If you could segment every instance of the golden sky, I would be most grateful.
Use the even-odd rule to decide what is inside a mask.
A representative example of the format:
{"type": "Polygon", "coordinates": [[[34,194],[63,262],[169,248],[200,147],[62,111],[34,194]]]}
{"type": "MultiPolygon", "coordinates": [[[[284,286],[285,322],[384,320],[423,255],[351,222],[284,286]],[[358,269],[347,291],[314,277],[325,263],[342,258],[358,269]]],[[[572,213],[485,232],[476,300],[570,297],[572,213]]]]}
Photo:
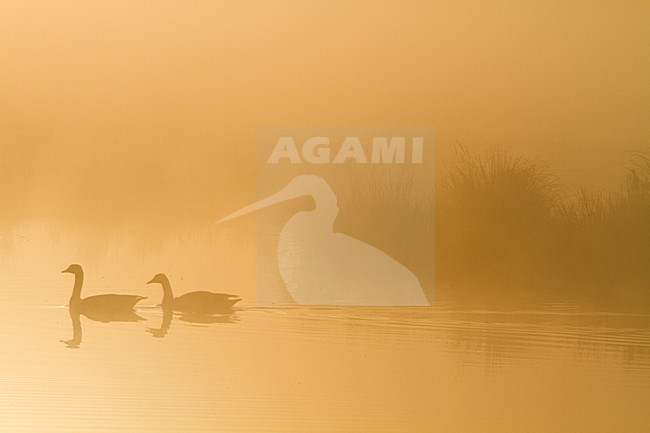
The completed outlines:
{"type": "Polygon", "coordinates": [[[6,206],[44,216],[60,211],[60,202],[92,200],[93,196],[120,197],[104,204],[129,209],[143,203],[152,208],[179,203],[188,217],[217,212],[214,202],[223,202],[223,214],[233,206],[227,198],[245,195],[241,204],[254,196],[256,128],[271,125],[425,125],[435,129],[437,150],[444,160],[456,143],[478,150],[496,145],[546,161],[565,181],[605,186],[618,183],[630,153],[647,148],[650,141],[650,54],[649,3],[642,1],[551,1],[449,2],[345,1],[223,1],[19,2],[1,1],[0,6],[0,153],[0,191],[6,206]]]}

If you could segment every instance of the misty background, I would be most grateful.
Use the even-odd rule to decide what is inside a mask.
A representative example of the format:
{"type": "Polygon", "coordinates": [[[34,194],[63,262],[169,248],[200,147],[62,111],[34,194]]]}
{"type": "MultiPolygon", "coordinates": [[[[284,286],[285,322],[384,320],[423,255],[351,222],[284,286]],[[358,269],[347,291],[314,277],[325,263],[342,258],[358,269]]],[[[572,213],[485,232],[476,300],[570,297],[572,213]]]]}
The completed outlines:
{"type": "Polygon", "coordinates": [[[235,287],[252,296],[255,249],[254,220],[236,221],[226,230],[211,226],[218,218],[256,199],[256,128],[268,125],[428,125],[435,129],[436,177],[442,178],[458,160],[458,146],[480,154],[496,147],[539,163],[570,189],[578,186],[616,192],[631,167],[631,156],[648,150],[650,139],[649,51],[650,33],[646,22],[650,7],[646,2],[501,2],[490,4],[474,1],[436,3],[411,1],[408,8],[398,2],[246,2],[246,8],[239,2],[70,2],[62,4],[40,1],[27,3],[0,2],[0,96],[0,235],[3,296],[46,298],[46,287],[60,287],[62,303],[69,282],[52,273],[74,262],[88,263],[89,287],[127,287],[164,270],[196,287],[235,287]],[[18,285],[34,287],[34,292],[15,289],[18,285]]]}

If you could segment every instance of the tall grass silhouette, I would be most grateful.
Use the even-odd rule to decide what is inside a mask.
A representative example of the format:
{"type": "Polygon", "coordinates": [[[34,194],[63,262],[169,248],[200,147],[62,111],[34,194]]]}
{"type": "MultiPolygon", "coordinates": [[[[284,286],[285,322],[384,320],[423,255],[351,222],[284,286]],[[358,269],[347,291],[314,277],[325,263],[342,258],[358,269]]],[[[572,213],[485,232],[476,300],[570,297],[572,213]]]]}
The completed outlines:
{"type": "Polygon", "coordinates": [[[597,291],[599,299],[613,301],[624,296],[639,299],[650,298],[650,164],[647,155],[639,154],[632,157],[632,166],[629,170],[620,189],[611,195],[583,193],[572,202],[567,205],[559,220],[561,232],[570,242],[572,254],[565,257],[568,269],[564,269],[565,273],[573,277],[572,284],[585,283],[597,291]]]}
{"type": "Polygon", "coordinates": [[[458,148],[458,163],[449,168],[437,191],[436,207],[437,211],[436,230],[437,239],[436,258],[439,280],[470,281],[481,282],[481,289],[492,291],[495,285],[501,290],[514,289],[519,285],[530,286],[531,276],[545,271],[547,266],[545,252],[548,248],[552,216],[561,197],[558,181],[540,165],[527,159],[495,149],[484,156],[474,154],[463,148],[458,148]]]}
{"type": "Polygon", "coordinates": [[[575,299],[611,303],[650,299],[650,158],[645,154],[633,155],[630,168],[620,188],[610,193],[580,188],[571,193],[540,163],[498,150],[480,156],[460,147],[457,162],[449,168],[443,181],[436,191],[436,247],[437,281],[443,287],[455,287],[444,292],[449,294],[504,299],[502,295],[530,299],[575,299]]]}

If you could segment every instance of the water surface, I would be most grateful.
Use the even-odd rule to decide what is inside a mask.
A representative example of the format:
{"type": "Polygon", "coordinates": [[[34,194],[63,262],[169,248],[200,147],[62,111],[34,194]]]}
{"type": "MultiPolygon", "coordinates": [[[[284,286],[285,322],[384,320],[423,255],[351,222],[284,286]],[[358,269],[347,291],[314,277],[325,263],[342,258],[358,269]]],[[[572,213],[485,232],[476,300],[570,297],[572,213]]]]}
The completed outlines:
{"type": "Polygon", "coordinates": [[[137,308],[144,321],[125,323],[98,323],[81,316],[82,339],[70,345],[74,330],[66,307],[53,304],[21,306],[0,317],[3,345],[0,355],[0,431],[15,432],[209,432],[613,432],[643,432],[650,423],[650,315],[592,311],[572,305],[541,305],[523,310],[489,311],[449,304],[426,308],[243,308],[229,318],[206,318],[176,315],[165,323],[162,312],[152,304],[137,308]]]}

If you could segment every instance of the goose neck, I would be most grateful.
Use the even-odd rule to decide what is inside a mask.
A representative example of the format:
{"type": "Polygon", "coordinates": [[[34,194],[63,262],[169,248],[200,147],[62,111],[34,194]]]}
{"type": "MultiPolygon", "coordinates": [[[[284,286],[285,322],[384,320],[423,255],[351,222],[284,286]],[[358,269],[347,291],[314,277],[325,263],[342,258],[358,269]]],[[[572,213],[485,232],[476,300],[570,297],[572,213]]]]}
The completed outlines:
{"type": "Polygon", "coordinates": [[[162,302],[163,306],[168,305],[172,303],[174,298],[171,286],[169,280],[167,280],[162,282],[163,294],[163,300],[162,302]]]}
{"type": "Polygon", "coordinates": [[[71,297],[71,302],[74,301],[79,301],[81,298],[81,290],[83,285],[84,277],[83,273],[81,272],[75,274],[75,279],[72,296],[71,297]]]}

